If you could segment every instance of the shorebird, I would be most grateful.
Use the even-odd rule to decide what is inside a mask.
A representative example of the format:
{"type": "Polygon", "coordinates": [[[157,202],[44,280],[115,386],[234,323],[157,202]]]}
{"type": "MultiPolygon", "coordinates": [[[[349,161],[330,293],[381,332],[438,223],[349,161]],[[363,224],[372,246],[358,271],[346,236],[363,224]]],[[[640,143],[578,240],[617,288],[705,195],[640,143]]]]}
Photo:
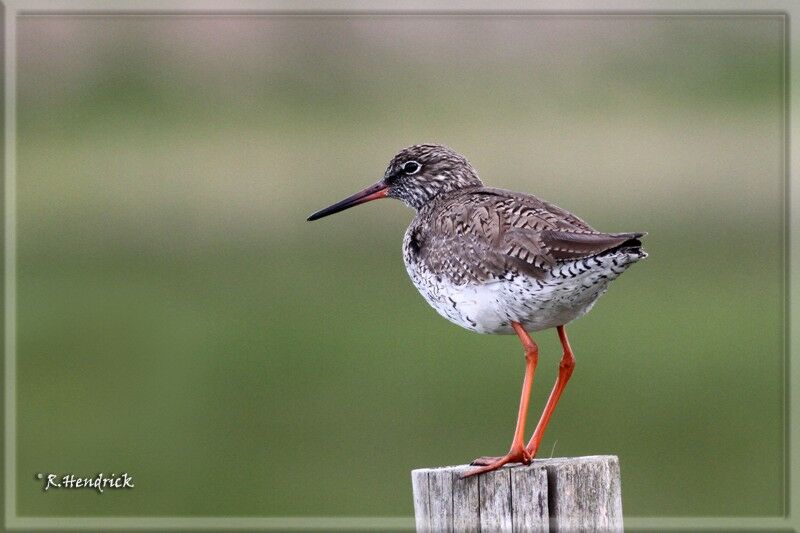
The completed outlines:
{"type": "Polygon", "coordinates": [[[517,334],[523,346],[526,365],[516,425],[509,453],[499,457],[486,456],[475,459],[465,477],[491,471],[511,462],[529,464],[535,457],[546,428],[574,368],[575,360],[564,325],[586,314],[613,281],[632,264],[647,256],[640,245],[644,232],[600,233],[573,214],[533,195],[486,187],[466,158],[446,146],[420,143],[401,150],[391,161],[379,182],[308,217],[310,222],[363,203],[383,198],[396,198],[417,211],[403,238],[403,257],[408,274],[421,295],[441,316],[470,331],[489,334],[517,334]],[[556,328],[563,350],[558,375],[531,439],[525,444],[524,437],[530,394],[540,351],[528,332],[556,328]]]}

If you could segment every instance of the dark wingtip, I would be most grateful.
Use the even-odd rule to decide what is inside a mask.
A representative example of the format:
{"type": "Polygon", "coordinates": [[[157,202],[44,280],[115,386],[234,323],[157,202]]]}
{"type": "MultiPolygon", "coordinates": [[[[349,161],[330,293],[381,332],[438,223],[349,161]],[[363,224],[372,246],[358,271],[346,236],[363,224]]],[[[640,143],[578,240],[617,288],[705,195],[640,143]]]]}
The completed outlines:
{"type": "Polygon", "coordinates": [[[622,238],[629,239],[640,239],[648,234],[648,232],[629,232],[625,233],[608,233],[609,236],[622,238]]]}
{"type": "Polygon", "coordinates": [[[616,237],[625,238],[625,241],[602,252],[598,255],[605,255],[625,251],[636,253],[643,257],[648,255],[641,249],[642,245],[641,238],[647,235],[647,232],[633,232],[629,233],[624,233],[614,234],[616,237]]]}

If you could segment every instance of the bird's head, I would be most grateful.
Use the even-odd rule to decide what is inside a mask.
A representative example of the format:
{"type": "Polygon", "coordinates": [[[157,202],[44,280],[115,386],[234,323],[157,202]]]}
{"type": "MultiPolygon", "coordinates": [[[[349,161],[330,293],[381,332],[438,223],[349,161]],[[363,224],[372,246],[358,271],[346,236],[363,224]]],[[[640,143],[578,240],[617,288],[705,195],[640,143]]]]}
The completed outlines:
{"type": "Polygon", "coordinates": [[[434,144],[420,144],[405,148],[392,158],[382,178],[376,183],[357,193],[310,216],[309,221],[318,219],[366,202],[386,197],[399,199],[414,209],[419,209],[439,195],[460,189],[482,185],[477,173],[468,160],[448,147],[434,144]]]}

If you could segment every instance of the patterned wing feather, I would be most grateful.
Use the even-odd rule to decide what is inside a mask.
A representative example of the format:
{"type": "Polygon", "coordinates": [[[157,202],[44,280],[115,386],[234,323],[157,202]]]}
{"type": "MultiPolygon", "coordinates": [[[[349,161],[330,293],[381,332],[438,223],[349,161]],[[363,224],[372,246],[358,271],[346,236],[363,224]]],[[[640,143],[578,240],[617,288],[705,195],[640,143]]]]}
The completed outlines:
{"type": "Polygon", "coordinates": [[[485,280],[503,276],[510,272],[518,272],[541,279],[560,261],[580,259],[593,256],[622,245],[643,235],[639,233],[622,233],[610,234],[598,232],[582,220],[569,212],[532,196],[496,189],[482,188],[468,191],[436,207],[424,232],[420,226],[411,235],[420,258],[434,274],[447,276],[456,283],[485,280]]]}
{"type": "Polygon", "coordinates": [[[455,284],[484,281],[496,276],[500,273],[508,270],[509,263],[508,259],[493,248],[488,240],[478,235],[458,234],[433,236],[421,244],[419,251],[419,259],[424,262],[430,271],[436,275],[448,278],[455,284]]]}
{"type": "Polygon", "coordinates": [[[559,261],[580,259],[597,255],[622,245],[643,235],[642,233],[617,233],[613,234],[597,233],[577,233],[568,231],[550,230],[544,230],[541,235],[542,239],[546,244],[550,256],[559,261]]]}

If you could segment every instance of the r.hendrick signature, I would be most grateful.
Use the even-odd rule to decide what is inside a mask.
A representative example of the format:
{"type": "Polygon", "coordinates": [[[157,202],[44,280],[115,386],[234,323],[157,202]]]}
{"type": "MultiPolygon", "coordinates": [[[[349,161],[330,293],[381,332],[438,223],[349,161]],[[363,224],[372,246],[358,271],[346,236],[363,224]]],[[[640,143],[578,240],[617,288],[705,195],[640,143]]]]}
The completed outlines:
{"type": "Polygon", "coordinates": [[[82,477],[71,474],[64,474],[62,475],[50,473],[46,474],[36,473],[36,479],[45,480],[43,490],[46,492],[52,489],[66,489],[91,488],[95,490],[99,493],[103,493],[104,489],[115,489],[134,488],[133,477],[126,473],[118,474],[114,473],[107,475],[102,472],[93,477],[82,477]]]}

